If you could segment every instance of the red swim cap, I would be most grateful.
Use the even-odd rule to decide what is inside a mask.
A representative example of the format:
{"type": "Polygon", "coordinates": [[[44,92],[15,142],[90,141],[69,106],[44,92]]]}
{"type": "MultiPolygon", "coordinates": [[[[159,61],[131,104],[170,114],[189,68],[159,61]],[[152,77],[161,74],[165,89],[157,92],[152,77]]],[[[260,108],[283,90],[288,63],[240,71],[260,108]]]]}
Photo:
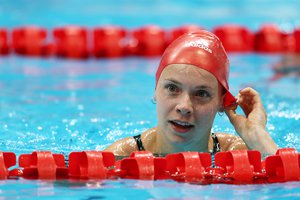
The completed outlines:
{"type": "Polygon", "coordinates": [[[226,107],[230,105],[235,104],[236,100],[234,96],[229,92],[228,80],[229,72],[229,61],[226,53],[219,39],[213,33],[203,30],[197,32],[185,34],[180,37],[170,44],[166,49],[162,56],[161,61],[156,73],[156,86],[162,72],[168,65],[173,64],[190,64],[205,70],[211,73],[219,82],[226,90],[226,92],[223,103],[223,106],[226,107]]]}

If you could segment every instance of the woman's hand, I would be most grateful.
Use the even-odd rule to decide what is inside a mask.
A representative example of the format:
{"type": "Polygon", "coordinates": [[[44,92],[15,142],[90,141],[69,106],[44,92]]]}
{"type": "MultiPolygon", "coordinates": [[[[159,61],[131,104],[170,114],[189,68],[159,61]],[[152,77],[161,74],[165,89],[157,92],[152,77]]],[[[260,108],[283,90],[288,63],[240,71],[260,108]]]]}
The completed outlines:
{"type": "Polygon", "coordinates": [[[245,115],[241,115],[236,113],[237,106],[228,108],[227,107],[225,111],[236,131],[247,145],[249,149],[254,149],[259,151],[264,154],[274,154],[278,148],[273,140],[266,130],[265,127],[267,120],[267,115],[264,108],[260,97],[258,92],[253,89],[249,87],[240,91],[237,97],[237,103],[242,109],[245,115]]]}

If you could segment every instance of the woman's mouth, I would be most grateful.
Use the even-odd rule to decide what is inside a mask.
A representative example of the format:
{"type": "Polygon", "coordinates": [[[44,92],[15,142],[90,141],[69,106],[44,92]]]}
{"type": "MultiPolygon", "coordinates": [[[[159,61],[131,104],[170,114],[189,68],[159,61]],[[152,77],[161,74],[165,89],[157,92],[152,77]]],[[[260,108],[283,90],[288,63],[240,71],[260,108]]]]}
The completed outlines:
{"type": "Polygon", "coordinates": [[[181,133],[185,133],[191,130],[194,126],[193,124],[187,122],[176,120],[169,120],[169,122],[174,130],[176,132],[181,133]]]}

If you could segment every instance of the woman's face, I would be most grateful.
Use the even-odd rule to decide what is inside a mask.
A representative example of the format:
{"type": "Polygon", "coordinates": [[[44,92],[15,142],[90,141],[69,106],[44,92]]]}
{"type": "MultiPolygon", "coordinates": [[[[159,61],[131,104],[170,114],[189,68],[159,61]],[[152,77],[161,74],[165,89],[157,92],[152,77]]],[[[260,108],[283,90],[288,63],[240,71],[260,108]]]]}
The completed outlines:
{"type": "Polygon", "coordinates": [[[216,113],[221,107],[223,99],[222,94],[222,87],[214,76],[207,71],[192,65],[182,64],[172,64],[165,68],[160,77],[156,87],[155,97],[157,104],[158,126],[159,133],[164,135],[168,140],[174,143],[182,144],[207,138],[208,134],[210,134],[211,129],[216,113]]]}

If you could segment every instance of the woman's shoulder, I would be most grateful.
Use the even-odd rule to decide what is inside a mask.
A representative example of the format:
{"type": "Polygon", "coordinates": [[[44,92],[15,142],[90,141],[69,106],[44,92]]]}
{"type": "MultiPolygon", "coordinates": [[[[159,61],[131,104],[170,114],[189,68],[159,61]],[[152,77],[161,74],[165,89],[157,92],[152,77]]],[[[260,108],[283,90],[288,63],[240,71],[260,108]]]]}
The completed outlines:
{"type": "Polygon", "coordinates": [[[235,135],[231,133],[217,132],[212,133],[217,137],[217,138],[222,140],[223,139],[233,139],[240,138],[240,137],[235,135]]]}
{"type": "MultiPolygon", "coordinates": [[[[137,142],[135,138],[131,136],[132,137],[128,137],[118,140],[109,146],[103,151],[107,151],[112,152],[116,155],[119,156],[128,156],[134,151],[138,151],[138,149],[137,142]]],[[[156,127],[149,129],[144,132],[141,134],[140,135],[141,142],[145,149],[151,151],[154,145],[156,132],[156,127]]]]}
{"type": "Polygon", "coordinates": [[[238,150],[248,149],[246,145],[242,139],[241,137],[231,134],[227,133],[217,132],[218,133],[214,133],[218,140],[220,145],[221,151],[238,150]]]}
{"type": "Polygon", "coordinates": [[[157,131],[157,127],[153,127],[153,128],[148,129],[141,134],[142,141],[144,139],[148,139],[152,138],[156,135],[157,131]]]}
{"type": "Polygon", "coordinates": [[[152,127],[154,128],[151,128],[147,130],[141,134],[141,139],[143,143],[144,148],[149,151],[154,152],[155,152],[156,148],[155,150],[156,144],[155,146],[156,142],[157,127],[152,127]]]}
{"type": "Polygon", "coordinates": [[[132,137],[125,137],[127,138],[123,138],[119,140],[118,140],[109,146],[105,149],[102,151],[108,151],[113,153],[117,156],[129,156],[131,152],[135,151],[137,149],[135,139],[132,137]]]}

